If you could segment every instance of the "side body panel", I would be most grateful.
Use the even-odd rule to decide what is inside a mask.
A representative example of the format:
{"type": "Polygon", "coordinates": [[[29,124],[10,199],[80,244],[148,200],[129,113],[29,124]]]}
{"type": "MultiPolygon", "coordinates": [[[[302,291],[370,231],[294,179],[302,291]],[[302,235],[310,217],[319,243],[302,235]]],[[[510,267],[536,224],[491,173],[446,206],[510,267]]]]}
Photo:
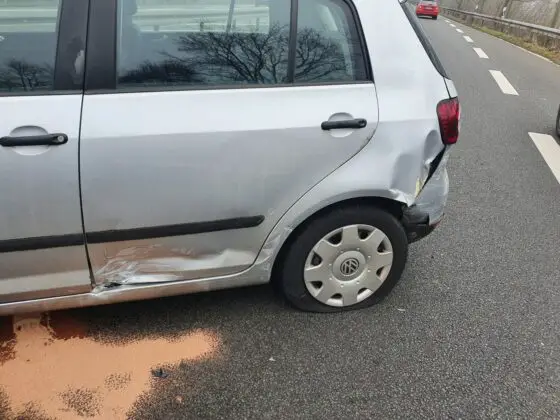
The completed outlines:
{"type": "Polygon", "coordinates": [[[78,157],[80,117],[82,100],[81,86],[83,74],[74,66],[83,55],[86,35],[87,0],[60,1],[60,6],[0,9],[6,20],[0,31],[0,138],[12,137],[18,145],[14,147],[4,145],[0,147],[0,224],[0,303],[52,296],[76,294],[91,290],[91,282],[84,241],[80,202],[78,157]],[[63,145],[22,145],[22,138],[50,135],[64,133],[69,140],[63,145]],[[43,18],[44,23],[40,25],[28,23],[27,19],[36,16],[43,18]]]}
{"type": "Polygon", "coordinates": [[[144,93],[124,93],[112,95],[86,95],[83,109],[81,169],[84,219],[93,271],[97,283],[141,283],[181,280],[223,275],[241,271],[253,264],[267,236],[283,214],[312,187],[358,152],[373,135],[377,124],[376,93],[373,83],[353,85],[144,93]],[[218,223],[239,218],[261,218],[262,223],[241,229],[225,226],[222,231],[189,233],[189,227],[202,223],[218,223]],[[322,131],[322,121],[337,119],[365,118],[369,123],[364,129],[322,131]],[[156,232],[152,238],[128,240],[125,232],[144,227],[153,227],[156,232]],[[114,232],[113,238],[101,243],[89,240],[94,232],[114,232]]]}
{"type": "Polygon", "coordinates": [[[59,294],[70,294],[89,290],[91,285],[84,244],[80,208],[78,166],[78,140],[81,99],[79,95],[8,97],[0,98],[0,113],[3,117],[0,123],[0,137],[12,134],[20,136],[53,133],[66,133],[69,141],[61,146],[0,147],[0,175],[3,181],[0,187],[1,206],[0,221],[0,302],[21,299],[27,297],[41,297],[59,294]]]}
{"type": "MultiPolygon", "coordinates": [[[[368,0],[355,0],[355,4],[360,14],[372,64],[377,93],[379,112],[379,122],[373,139],[355,156],[319,183],[297,202],[282,218],[271,233],[257,260],[269,262],[253,272],[260,271],[260,276],[270,278],[272,263],[292,231],[316,212],[331,205],[356,198],[378,197],[389,199],[409,207],[415,205],[418,198],[423,192],[432,164],[444,150],[436,110],[439,101],[450,98],[447,83],[456,95],[452,83],[441,75],[435,67],[403,11],[398,1],[384,3],[383,13],[378,13],[378,5],[368,0]],[[399,34],[389,40],[386,34],[399,34]]],[[[442,216],[437,214],[447,201],[448,181],[446,167],[449,153],[445,153],[438,170],[437,189],[442,195],[433,199],[439,200],[434,218],[442,216]]]]}

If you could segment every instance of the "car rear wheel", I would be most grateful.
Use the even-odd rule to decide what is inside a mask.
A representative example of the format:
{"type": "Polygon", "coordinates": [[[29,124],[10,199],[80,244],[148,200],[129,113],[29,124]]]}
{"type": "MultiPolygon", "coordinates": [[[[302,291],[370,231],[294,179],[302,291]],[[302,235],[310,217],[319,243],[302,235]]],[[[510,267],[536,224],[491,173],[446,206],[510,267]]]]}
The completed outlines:
{"type": "Polygon", "coordinates": [[[436,21],[438,17],[436,16],[432,16],[432,19],[436,19],[436,21]]]}
{"type": "Polygon", "coordinates": [[[363,308],[375,304],[388,294],[400,279],[407,260],[408,242],[404,229],[398,220],[388,212],[369,206],[360,206],[337,209],[311,222],[297,237],[286,254],[278,279],[280,288],[287,300],[299,309],[316,312],[333,312],[363,308]]]}

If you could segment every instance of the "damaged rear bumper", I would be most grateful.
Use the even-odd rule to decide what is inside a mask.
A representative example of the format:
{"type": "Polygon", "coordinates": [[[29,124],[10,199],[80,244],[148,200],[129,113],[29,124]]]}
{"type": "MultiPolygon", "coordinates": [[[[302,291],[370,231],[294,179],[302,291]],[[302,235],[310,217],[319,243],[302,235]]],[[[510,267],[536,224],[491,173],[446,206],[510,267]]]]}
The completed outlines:
{"type": "Polygon", "coordinates": [[[437,226],[443,218],[449,190],[449,180],[446,167],[449,155],[447,148],[442,154],[433,173],[428,178],[416,199],[414,204],[404,209],[401,221],[406,232],[409,243],[417,241],[429,235],[437,226]]]}
{"type": "Polygon", "coordinates": [[[435,222],[431,221],[429,216],[426,212],[419,210],[416,206],[412,206],[403,211],[403,217],[401,221],[405,229],[409,243],[415,242],[427,236],[437,227],[443,216],[435,222]]]}

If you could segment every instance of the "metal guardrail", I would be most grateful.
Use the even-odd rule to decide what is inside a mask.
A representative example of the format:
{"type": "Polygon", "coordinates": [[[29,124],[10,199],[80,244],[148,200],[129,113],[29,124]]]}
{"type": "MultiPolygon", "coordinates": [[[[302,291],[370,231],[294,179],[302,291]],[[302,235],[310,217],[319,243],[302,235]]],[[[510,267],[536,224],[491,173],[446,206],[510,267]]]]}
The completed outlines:
{"type": "Polygon", "coordinates": [[[530,29],[544,33],[548,35],[552,35],[560,38],[560,29],[519,21],[487,15],[474,12],[469,12],[451,8],[443,7],[439,6],[441,10],[453,12],[488,20],[499,23],[507,23],[511,25],[514,25],[525,28],[530,29]]]}

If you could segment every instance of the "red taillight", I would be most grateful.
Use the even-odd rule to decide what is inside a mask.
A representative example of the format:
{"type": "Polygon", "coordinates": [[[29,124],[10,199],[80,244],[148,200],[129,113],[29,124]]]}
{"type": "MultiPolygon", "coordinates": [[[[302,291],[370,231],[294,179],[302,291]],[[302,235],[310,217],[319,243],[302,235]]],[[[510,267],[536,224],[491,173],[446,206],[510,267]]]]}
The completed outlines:
{"type": "Polygon", "coordinates": [[[440,128],[443,143],[447,145],[455,144],[457,141],[459,136],[460,114],[460,106],[458,98],[453,98],[451,99],[441,101],[437,106],[437,112],[440,128]]]}

